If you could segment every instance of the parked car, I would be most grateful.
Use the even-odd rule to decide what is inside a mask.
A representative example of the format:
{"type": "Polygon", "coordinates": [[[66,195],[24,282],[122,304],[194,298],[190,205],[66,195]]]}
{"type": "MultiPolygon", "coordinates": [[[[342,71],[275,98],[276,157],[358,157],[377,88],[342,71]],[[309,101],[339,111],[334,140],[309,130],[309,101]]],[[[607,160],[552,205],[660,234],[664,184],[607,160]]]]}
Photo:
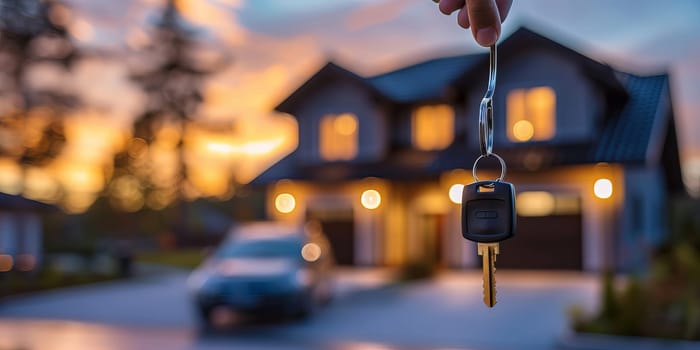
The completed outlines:
{"type": "Polygon", "coordinates": [[[318,224],[310,223],[303,227],[295,227],[279,223],[263,222],[240,226],[231,230],[227,237],[203,264],[193,271],[188,280],[189,289],[204,326],[211,326],[219,314],[226,313],[238,316],[307,316],[319,306],[329,301],[332,295],[331,269],[334,261],[329,244],[318,224]]]}

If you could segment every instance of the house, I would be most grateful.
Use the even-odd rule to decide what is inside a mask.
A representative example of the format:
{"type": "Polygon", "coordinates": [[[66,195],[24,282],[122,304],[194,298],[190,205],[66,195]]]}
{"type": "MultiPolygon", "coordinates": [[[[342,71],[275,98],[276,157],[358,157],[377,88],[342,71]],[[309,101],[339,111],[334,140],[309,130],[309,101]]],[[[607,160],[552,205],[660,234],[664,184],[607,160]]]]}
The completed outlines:
{"type": "Polygon", "coordinates": [[[0,273],[11,271],[32,271],[41,264],[43,257],[43,227],[41,214],[54,208],[50,205],[38,202],[14,195],[0,193],[0,273]]]}
{"type": "MultiPolygon", "coordinates": [[[[494,101],[495,122],[494,151],[505,159],[509,168],[505,179],[516,186],[518,223],[515,238],[501,243],[498,268],[597,270],[613,268],[627,271],[644,267],[651,248],[666,238],[666,201],[670,194],[683,191],[669,82],[667,74],[638,76],[612,68],[523,27],[499,43],[498,81],[494,101]]],[[[373,77],[363,77],[329,62],[276,108],[298,118],[299,145],[296,150],[259,176],[253,183],[266,185],[269,215],[274,219],[300,222],[311,219],[320,220],[330,240],[338,263],[362,265],[397,265],[416,260],[429,260],[446,267],[478,267],[475,244],[462,239],[460,228],[460,204],[462,185],[472,182],[471,168],[478,155],[478,106],[487,86],[488,53],[434,59],[373,77]]],[[[479,177],[495,178],[500,170],[497,162],[482,162],[479,177]]]]}

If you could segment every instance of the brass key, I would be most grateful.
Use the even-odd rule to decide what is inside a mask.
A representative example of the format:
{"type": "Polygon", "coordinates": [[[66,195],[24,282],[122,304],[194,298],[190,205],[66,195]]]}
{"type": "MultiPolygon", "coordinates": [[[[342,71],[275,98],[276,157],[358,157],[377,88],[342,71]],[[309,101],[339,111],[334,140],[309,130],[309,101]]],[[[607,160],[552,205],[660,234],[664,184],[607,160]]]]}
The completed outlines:
{"type": "Polygon", "coordinates": [[[496,296],[495,265],[496,257],[499,253],[499,243],[477,243],[478,255],[482,256],[483,272],[483,299],[486,306],[492,307],[497,303],[496,296]]]}

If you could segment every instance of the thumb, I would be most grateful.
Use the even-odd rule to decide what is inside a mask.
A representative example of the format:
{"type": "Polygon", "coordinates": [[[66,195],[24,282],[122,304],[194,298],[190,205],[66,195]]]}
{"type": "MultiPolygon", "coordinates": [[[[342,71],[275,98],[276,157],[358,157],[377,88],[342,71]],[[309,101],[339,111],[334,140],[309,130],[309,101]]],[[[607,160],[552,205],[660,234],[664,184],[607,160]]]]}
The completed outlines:
{"type": "Polygon", "coordinates": [[[499,10],[496,4],[495,0],[467,0],[467,8],[469,16],[469,21],[474,37],[479,44],[483,46],[490,46],[496,43],[501,31],[501,19],[499,14],[499,10]]]}

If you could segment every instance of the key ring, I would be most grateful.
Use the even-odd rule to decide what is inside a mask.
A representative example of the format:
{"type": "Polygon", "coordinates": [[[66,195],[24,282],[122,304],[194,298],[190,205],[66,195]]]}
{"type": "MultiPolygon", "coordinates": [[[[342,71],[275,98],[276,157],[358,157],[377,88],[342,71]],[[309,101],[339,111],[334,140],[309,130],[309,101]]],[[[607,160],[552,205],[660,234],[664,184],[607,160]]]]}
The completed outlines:
{"type": "Polygon", "coordinates": [[[497,62],[497,57],[496,46],[495,44],[490,47],[489,74],[489,78],[487,90],[480,103],[479,118],[479,136],[481,156],[484,157],[492,154],[493,146],[493,104],[492,100],[494,93],[496,84],[497,62]]]}
{"type": "Polygon", "coordinates": [[[475,161],[473,165],[472,174],[476,182],[479,182],[479,179],[477,175],[477,167],[478,163],[481,159],[486,158],[490,156],[496,158],[500,162],[501,168],[501,172],[500,177],[497,178],[493,183],[502,181],[505,177],[507,168],[504,159],[495,153],[490,153],[486,155],[480,155],[475,161]]]}

